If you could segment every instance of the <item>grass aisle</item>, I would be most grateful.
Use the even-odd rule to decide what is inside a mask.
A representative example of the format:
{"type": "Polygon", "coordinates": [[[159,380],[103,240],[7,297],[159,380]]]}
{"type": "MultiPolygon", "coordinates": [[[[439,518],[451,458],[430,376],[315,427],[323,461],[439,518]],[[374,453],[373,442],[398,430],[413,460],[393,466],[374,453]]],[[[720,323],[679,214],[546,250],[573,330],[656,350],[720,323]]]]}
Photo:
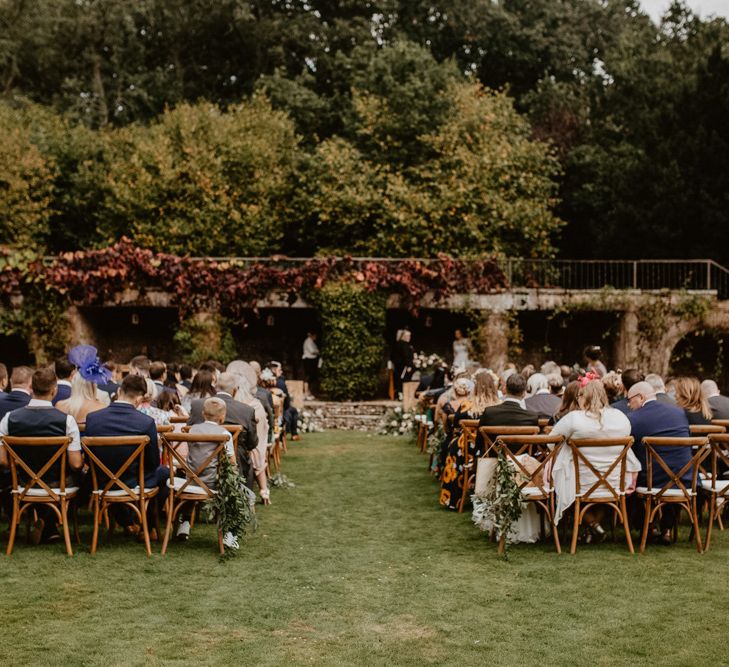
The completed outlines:
{"type": "Polygon", "coordinates": [[[646,556],[630,556],[621,544],[581,549],[575,557],[554,554],[549,544],[513,547],[509,563],[496,558],[495,549],[471,524],[468,516],[445,512],[437,507],[437,485],[427,476],[425,459],[401,439],[330,431],[292,444],[283,469],[297,487],[272,491],[273,507],[259,509],[259,532],[244,539],[241,556],[227,563],[218,563],[213,527],[198,526],[187,544],[172,543],[168,556],[145,558],[142,546],[120,539],[102,547],[94,558],[86,553],[90,531],[83,532],[84,550],[68,560],[58,545],[30,549],[21,539],[14,555],[0,563],[0,604],[4,639],[0,644],[1,665],[208,665],[353,664],[370,665],[475,664],[664,664],[673,665],[726,663],[720,628],[728,606],[726,570],[729,538],[717,532],[710,553],[701,557],[684,541],[670,549],[653,547],[646,556]]]}

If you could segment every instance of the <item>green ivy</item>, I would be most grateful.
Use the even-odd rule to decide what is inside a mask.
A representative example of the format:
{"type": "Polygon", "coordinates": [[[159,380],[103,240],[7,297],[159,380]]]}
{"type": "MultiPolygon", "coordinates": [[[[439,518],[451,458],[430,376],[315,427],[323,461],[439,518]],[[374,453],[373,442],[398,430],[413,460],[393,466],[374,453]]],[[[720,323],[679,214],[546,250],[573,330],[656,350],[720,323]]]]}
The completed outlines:
{"type": "Polygon", "coordinates": [[[216,359],[226,363],[236,358],[237,352],[229,321],[225,318],[207,313],[205,316],[191,317],[185,320],[175,334],[173,339],[182,356],[195,366],[209,359],[216,359]]]}
{"type": "Polygon", "coordinates": [[[380,292],[370,292],[355,283],[343,281],[329,283],[319,290],[309,295],[309,300],[318,308],[322,325],[322,353],[323,361],[321,383],[322,391],[330,398],[337,400],[369,398],[377,394],[384,360],[382,343],[385,333],[386,296],[380,292]]]}

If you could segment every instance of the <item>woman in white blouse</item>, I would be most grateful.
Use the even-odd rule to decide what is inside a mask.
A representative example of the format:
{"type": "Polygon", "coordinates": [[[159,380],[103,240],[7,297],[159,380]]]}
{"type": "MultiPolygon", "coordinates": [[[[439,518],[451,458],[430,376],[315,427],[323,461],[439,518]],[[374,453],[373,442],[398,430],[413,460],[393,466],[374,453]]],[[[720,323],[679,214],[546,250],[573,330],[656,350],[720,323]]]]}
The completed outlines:
{"type": "MultiPolygon", "coordinates": [[[[609,407],[607,395],[600,380],[592,380],[583,386],[579,396],[580,409],[568,413],[562,417],[551,431],[551,435],[562,435],[566,439],[599,439],[628,437],[632,428],[627,417],[619,410],[609,407]]],[[[557,457],[551,474],[557,498],[557,508],[555,520],[558,521],[564,511],[573,504],[576,492],[572,454],[568,446],[564,446],[557,457]]],[[[622,446],[608,447],[582,448],[581,453],[601,473],[606,472],[623,450],[622,446]]],[[[605,534],[600,524],[604,511],[594,507],[585,514],[583,521],[589,528],[588,539],[602,539],[605,534]]],[[[626,463],[626,493],[633,493],[641,464],[631,449],[628,453],[626,463]]],[[[588,491],[597,480],[596,476],[584,462],[579,462],[580,488],[588,491]]],[[[615,489],[620,487],[620,466],[616,466],[606,478],[615,489]]]]}

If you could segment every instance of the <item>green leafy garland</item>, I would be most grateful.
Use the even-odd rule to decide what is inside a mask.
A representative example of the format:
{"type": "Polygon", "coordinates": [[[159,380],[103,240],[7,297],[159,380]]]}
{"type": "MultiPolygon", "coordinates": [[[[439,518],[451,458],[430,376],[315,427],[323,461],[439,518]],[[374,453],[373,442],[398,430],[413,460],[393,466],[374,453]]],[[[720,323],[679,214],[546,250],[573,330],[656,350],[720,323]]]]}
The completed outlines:
{"type": "MultiPolygon", "coordinates": [[[[508,536],[513,524],[518,521],[522,514],[524,506],[522,496],[515,478],[515,469],[507,460],[503,452],[499,452],[497,462],[496,481],[486,499],[486,512],[492,522],[498,536],[504,535],[508,536]]],[[[504,556],[508,559],[507,551],[505,549],[504,556]]]]}
{"type": "MultiPolygon", "coordinates": [[[[243,480],[226,455],[220,455],[217,485],[217,493],[204,504],[204,509],[210,519],[217,519],[218,528],[225,534],[229,532],[238,537],[245,535],[249,526],[255,529],[257,522],[255,513],[243,488],[243,480]]],[[[226,556],[232,555],[236,551],[226,547],[225,552],[226,556]]]]}

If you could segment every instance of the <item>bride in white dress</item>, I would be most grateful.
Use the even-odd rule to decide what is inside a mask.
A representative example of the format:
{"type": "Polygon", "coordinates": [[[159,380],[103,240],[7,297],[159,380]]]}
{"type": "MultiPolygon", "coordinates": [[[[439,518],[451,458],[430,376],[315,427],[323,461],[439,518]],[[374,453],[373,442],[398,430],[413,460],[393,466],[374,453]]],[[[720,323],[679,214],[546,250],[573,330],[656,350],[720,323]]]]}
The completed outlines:
{"type": "Polygon", "coordinates": [[[469,339],[464,337],[460,329],[456,329],[454,333],[453,350],[453,366],[459,368],[467,368],[470,361],[471,344],[469,339]]]}

